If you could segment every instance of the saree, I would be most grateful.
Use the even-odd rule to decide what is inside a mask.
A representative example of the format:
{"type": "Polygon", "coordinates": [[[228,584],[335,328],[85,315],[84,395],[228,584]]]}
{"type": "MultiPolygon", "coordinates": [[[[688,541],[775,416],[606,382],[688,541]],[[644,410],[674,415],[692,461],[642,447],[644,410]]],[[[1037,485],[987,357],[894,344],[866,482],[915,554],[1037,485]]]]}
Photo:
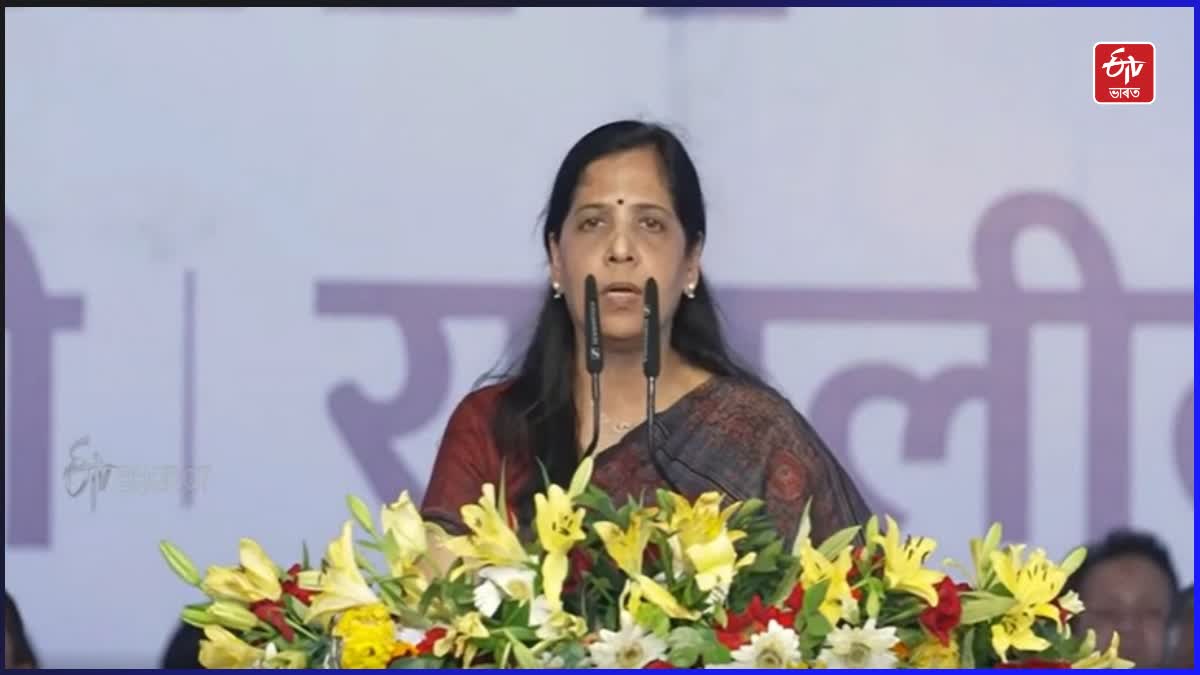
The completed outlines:
{"type": "MultiPolygon", "coordinates": [[[[645,421],[629,431],[616,444],[597,453],[592,481],[619,506],[631,499],[646,504],[653,502],[657,488],[669,489],[693,501],[705,492],[719,491],[726,502],[760,498],[788,547],[793,541],[808,502],[814,544],[843,528],[864,524],[871,513],[849,476],[803,415],[778,393],[730,377],[714,376],[655,416],[651,449],[645,421]]],[[[499,484],[503,459],[490,432],[491,417],[504,386],[503,382],[469,393],[451,415],[421,507],[422,516],[454,533],[463,531],[460,506],[478,501],[485,483],[499,484]]],[[[508,457],[503,463],[506,489],[510,495],[518,494],[532,480],[540,480],[533,458],[508,457]]]]}

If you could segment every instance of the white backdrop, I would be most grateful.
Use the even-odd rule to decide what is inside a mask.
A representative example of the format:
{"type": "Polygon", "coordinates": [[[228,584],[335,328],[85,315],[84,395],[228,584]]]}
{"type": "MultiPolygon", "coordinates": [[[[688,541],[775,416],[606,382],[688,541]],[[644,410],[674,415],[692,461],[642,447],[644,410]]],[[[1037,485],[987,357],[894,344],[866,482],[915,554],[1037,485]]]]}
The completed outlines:
{"type": "Polygon", "coordinates": [[[1193,566],[1193,9],[809,9],[654,13],[643,9],[349,10],[313,9],[9,9],[5,10],[6,477],[6,578],[47,666],[153,666],[189,594],[159,558],[156,541],[171,537],[201,565],[233,563],[238,536],[256,536],[282,564],[335,535],[349,491],[379,502],[406,487],[420,494],[450,408],[496,360],[546,280],[536,222],[561,155],[586,130],[617,117],[658,119],[680,130],[698,162],[711,205],[706,273],[719,290],[739,341],[835,446],[875,504],[942,542],[937,555],[966,556],[966,542],[994,519],[1056,555],[1118,523],[1151,528],[1166,540],[1185,581],[1193,566]],[[1092,103],[1092,44],[1112,39],[1156,43],[1158,100],[1150,106],[1102,106],[1092,103]],[[87,462],[111,464],[108,481],[80,490],[87,462]]]}

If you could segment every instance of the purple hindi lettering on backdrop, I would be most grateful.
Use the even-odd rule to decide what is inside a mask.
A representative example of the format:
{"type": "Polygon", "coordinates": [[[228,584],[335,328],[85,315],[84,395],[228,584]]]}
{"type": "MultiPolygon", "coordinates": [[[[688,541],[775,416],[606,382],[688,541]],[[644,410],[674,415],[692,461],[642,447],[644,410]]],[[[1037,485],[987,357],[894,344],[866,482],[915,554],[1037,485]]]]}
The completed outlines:
{"type": "MultiPolygon", "coordinates": [[[[987,325],[987,361],[981,366],[954,366],[923,382],[910,372],[885,363],[860,365],[841,370],[820,387],[813,403],[813,422],[854,468],[848,448],[851,418],[858,407],[875,397],[893,399],[906,404],[910,413],[902,445],[906,459],[944,459],[948,420],[954,409],[972,397],[987,404],[986,461],[986,504],[989,521],[1001,521],[1014,538],[1028,535],[1030,459],[1029,416],[1030,327],[1038,321],[1073,321],[1088,325],[1087,398],[1087,529],[1093,536],[1128,521],[1130,510],[1130,408],[1131,330],[1137,322],[1193,323],[1193,292],[1122,290],[1116,264],[1098,229],[1079,206],[1055,194],[1033,192],[1008,195],[989,208],[980,220],[973,253],[979,282],[977,290],[732,290],[724,296],[734,324],[749,328],[742,350],[755,361],[761,350],[762,326],[772,320],[834,319],[848,321],[958,321],[987,325]],[[1046,227],[1064,241],[1078,261],[1081,289],[1068,291],[1024,290],[1016,282],[1013,255],[1018,236],[1034,227],[1046,227]]],[[[1176,439],[1191,438],[1191,404],[1175,419],[1176,439]]],[[[871,493],[868,497],[877,509],[902,516],[906,510],[871,493]]],[[[1182,453],[1182,440],[1176,440],[1176,455],[1182,453]]]]}
{"type": "MultiPolygon", "coordinates": [[[[716,292],[727,311],[732,341],[752,364],[761,369],[764,330],[771,321],[835,320],[851,322],[924,321],[981,323],[988,328],[986,363],[982,365],[950,367],[927,381],[888,363],[868,363],[844,369],[819,386],[810,413],[814,423],[858,479],[874,508],[904,517],[905,510],[880,498],[856,466],[848,446],[850,421],[857,408],[873,398],[892,398],[908,407],[909,415],[901,446],[905,459],[944,459],[947,427],[953,409],[974,398],[987,404],[986,459],[986,520],[1001,520],[1014,538],[1028,535],[1030,326],[1041,320],[1082,322],[1088,326],[1087,527],[1091,536],[1128,521],[1130,514],[1129,372],[1131,368],[1130,330],[1137,322],[1192,323],[1194,293],[1183,291],[1123,291],[1114,261],[1100,233],[1081,208],[1056,194],[1020,193],[1002,198],[983,215],[975,240],[975,259],[979,281],[978,289],[889,290],[724,288],[716,292]],[[1012,250],[1021,233],[1040,224],[1048,227],[1068,244],[1080,264],[1081,289],[1068,291],[1020,289],[1013,270],[1012,250]]],[[[405,334],[410,373],[401,391],[385,402],[370,401],[352,382],[336,385],[328,399],[333,418],[380,499],[390,499],[403,488],[420,495],[424,488],[395,455],[389,442],[425,424],[449,401],[450,347],[437,322],[448,317],[485,315],[504,319],[514,329],[539,297],[539,285],[497,288],[484,284],[372,283],[324,281],[317,285],[318,314],[388,316],[405,334]]],[[[1174,450],[1185,488],[1192,494],[1192,394],[1190,389],[1174,417],[1174,450]]]]}
{"type": "Polygon", "coordinates": [[[6,452],[10,460],[6,493],[6,511],[12,514],[6,545],[48,548],[51,539],[50,524],[51,502],[49,489],[53,422],[52,400],[53,366],[53,335],[56,331],[81,330],[83,323],[83,301],[80,295],[48,295],[30,243],[17,225],[6,213],[4,227],[5,255],[5,330],[10,339],[9,412],[8,446],[6,452]]]}
{"type": "Polygon", "coordinates": [[[452,317],[500,317],[512,328],[535,309],[536,292],[526,286],[483,285],[479,286],[337,282],[318,282],[316,292],[316,314],[326,316],[381,317],[391,320],[404,338],[408,375],[402,388],[386,401],[371,401],[357,384],[346,382],[336,385],[327,398],[331,418],[373,487],[376,496],[389,501],[405,487],[417,500],[424,494],[424,487],[393,452],[391,441],[421,427],[436,414],[449,397],[451,354],[441,320],[452,317]]]}

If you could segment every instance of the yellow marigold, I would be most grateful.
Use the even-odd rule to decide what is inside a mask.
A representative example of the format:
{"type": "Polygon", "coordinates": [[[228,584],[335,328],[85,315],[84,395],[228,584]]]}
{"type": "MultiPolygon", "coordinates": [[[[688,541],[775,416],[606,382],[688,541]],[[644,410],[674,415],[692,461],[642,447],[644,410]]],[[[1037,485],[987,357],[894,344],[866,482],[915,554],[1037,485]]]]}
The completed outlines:
{"type": "Polygon", "coordinates": [[[957,643],[951,640],[945,647],[939,642],[935,640],[922,643],[913,650],[908,660],[911,665],[921,669],[960,669],[960,657],[957,643]]]}
{"type": "Polygon", "coordinates": [[[415,645],[401,640],[397,640],[393,647],[391,655],[392,659],[405,658],[403,657],[417,656],[419,653],[415,645]]]}
{"type": "Polygon", "coordinates": [[[393,650],[396,642],[395,635],[396,628],[386,606],[378,603],[351,608],[342,613],[332,632],[334,636],[341,639],[341,651],[340,666],[349,669],[381,669],[386,667],[393,658],[393,650]]]}

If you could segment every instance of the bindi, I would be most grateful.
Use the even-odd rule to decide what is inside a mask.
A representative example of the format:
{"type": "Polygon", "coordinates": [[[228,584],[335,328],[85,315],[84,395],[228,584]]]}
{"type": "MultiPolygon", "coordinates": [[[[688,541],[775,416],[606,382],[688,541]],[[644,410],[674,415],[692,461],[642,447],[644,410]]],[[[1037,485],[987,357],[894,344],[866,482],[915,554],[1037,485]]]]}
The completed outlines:
{"type": "Polygon", "coordinates": [[[623,205],[625,201],[623,198],[618,198],[617,200],[617,204],[619,205],[623,205]]]}

